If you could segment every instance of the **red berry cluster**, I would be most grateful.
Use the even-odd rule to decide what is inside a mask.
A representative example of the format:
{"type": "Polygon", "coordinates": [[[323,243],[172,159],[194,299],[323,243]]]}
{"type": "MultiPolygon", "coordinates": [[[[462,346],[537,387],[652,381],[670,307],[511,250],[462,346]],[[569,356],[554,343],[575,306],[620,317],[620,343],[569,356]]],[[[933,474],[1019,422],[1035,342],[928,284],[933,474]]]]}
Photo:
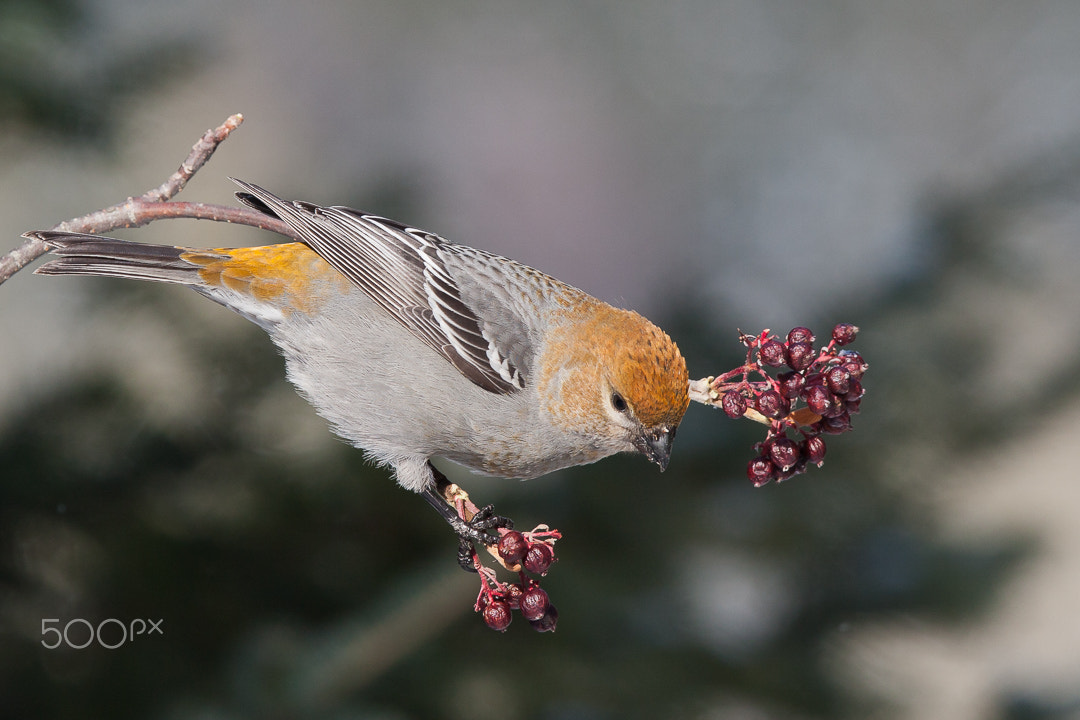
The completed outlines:
{"type": "Polygon", "coordinates": [[[474,607],[475,611],[482,613],[485,623],[494,630],[505,631],[511,622],[513,610],[518,610],[534,629],[540,632],[555,631],[558,612],[537,580],[527,575],[526,571],[541,576],[545,575],[555,559],[553,545],[561,536],[558,530],[551,530],[542,525],[526,533],[503,528],[499,528],[500,538],[497,545],[498,554],[508,567],[519,567],[517,583],[500,582],[491,568],[476,566],[481,578],[481,589],[474,607]]]}
{"type": "Polygon", "coordinates": [[[851,416],[858,413],[863,394],[862,377],[869,366],[857,352],[841,349],[855,339],[858,327],[842,322],[833,328],[830,341],[823,349],[814,350],[814,334],[804,326],[791,329],[783,343],[767,329],[756,336],[741,334],[740,339],[748,349],[744,365],[716,378],[710,383],[711,395],[730,418],[748,416],[768,425],[766,439],[754,446],[759,454],[747,465],[747,476],[758,487],[772,480],[782,481],[804,472],[811,463],[821,466],[827,449],[822,434],[841,434],[851,429],[851,416]],[[772,377],[768,370],[785,366],[789,369],[772,377]]]}

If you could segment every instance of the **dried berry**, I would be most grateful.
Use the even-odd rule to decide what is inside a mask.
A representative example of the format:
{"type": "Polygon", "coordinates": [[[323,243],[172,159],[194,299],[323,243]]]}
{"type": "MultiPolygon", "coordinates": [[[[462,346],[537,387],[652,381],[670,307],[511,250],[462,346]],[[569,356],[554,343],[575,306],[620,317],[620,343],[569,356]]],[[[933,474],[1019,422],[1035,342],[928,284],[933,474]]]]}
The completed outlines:
{"type": "Polygon", "coordinates": [[[554,605],[549,603],[547,607],[546,611],[542,617],[536,620],[530,621],[531,627],[539,632],[553,632],[556,628],[558,617],[558,612],[554,605]]]}
{"type": "Polygon", "coordinates": [[[739,392],[735,390],[730,390],[723,395],[721,402],[722,409],[731,419],[737,419],[745,414],[747,407],[746,398],[739,392]]]}
{"type": "Polygon", "coordinates": [[[770,460],[783,472],[785,472],[794,467],[800,458],[800,450],[796,443],[791,439],[784,437],[779,437],[767,443],[770,460]]]}
{"type": "Polygon", "coordinates": [[[857,379],[861,377],[863,369],[861,365],[857,362],[848,360],[838,365],[849,371],[853,379],[857,379]]]}
{"type": "Polygon", "coordinates": [[[521,562],[528,550],[528,544],[523,534],[518,531],[513,530],[503,534],[498,541],[497,547],[500,557],[510,565],[515,565],[521,562]]]}
{"type": "Polygon", "coordinates": [[[787,344],[814,343],[815,337],[811,330],[805,327],[799,326],[790,330],[787,336],[787,344]]]}
{"type": "Polygon", "coordinates": [[[524,592],[520,600],[520,609],[523,617],[527,620],[532,621],[541,619],[546,612],[549,605],[549,599],[547,593],[536,584],[524,592]]]}
{"type": "Polygon", "coordinates": [[[511,609],[519,609],[521,598],[526,590],[519,584],[507,584],[506,601],[511,609]]]}
{"type": "Polygon", "coordinates": [[[849,391],[851,383],[853,379],[850,372],[844,367],[837,366],[829,369],[825,374],[827,385],[830,391],[838,395],[844,395],[849,391]]]}
{"type": "Polygon", "coordinates": [[[794,370],[799,371],[805,370],[811,366],[815,359],[816,355],[812,345],[808,343],[794,343],[787,346],[786,359],[787,364],[794,370]]]}
{"type": "Polygon", "coordinates": [[[845,413],[846,411],[846,404],[842,396],[829,393],[829,406],[825,413],[821,413],[826,417],[835,417],[845,413]]]}
{"type": "Polygon", "coordinates": [[[823,462],[826,452],[826,445],[824,441],[820,436],[815,435],[807,438],[802,444],[802,450],[808,462],[813,463],[820,467],[823,462]]]}
{"type": "Polygon", "coordinates": [[[776,479],[778,483],[783,482],[806,471],[806,461],[804,458],[800,458],[792,467],[778,472],[776,479]]]}
{"type": "Polygon", "coordinates": [[[777,367],[785,363],[785,350],[783,344],[774,339],[769,339],[760,346],[758,353],[759,360],[761,364],[769,367],[777,367]]]}
{"type": "Polygon", "coordinates": [[[787,399],[794,399],[799,396],[806,384],[806,377],[802,373],[795,371],[778,374],[779,391],[782,396],[787,399]]]}
{"type": "Polygon", "coordinates": [[[847,401],[857,401],[863,396],[864,390],[860,380],[854,378],[849,382],[849,388],[843,399],[847,401]]]}
{"type": "Polygon", "coordinates": [[[854,325],[847,323],[840,323],[835,326],[832,331],[832,339],[836,344],[841,346],[849,344],[855,340],[859,329],[854,325]]]}
{"type": "Polygon", "coordinates": [[[766,417],[773,418],[777,418],[782,417],[787,414],[790,404],[777,391],[769,389],[763,392],[756,400],[757,410],[766,417]]]}
{"type": "Polygon", "coordinates": [[[819,385],[814,385],[806,389],[804,398],[808,408],[813,412],[818,415],[824,416],[830,413],[833,407],[832,400],[833,396],[826,387],[819,385]]]}
{"type": "Polygon", "coordinates": [[[554,560],[554,552],[550,545],[540,542],[532,544],[525,556],[523,563],[526,570],[533,573],[541,575],[546,574],[554,560]]]}
{"type": "Polygon", "coordinates": [[[483,610],[483,618],[485,623],[491,628],[500,632],[505,631],[511,622],[512,618],[511,610],[508,604],[502,600],[495,599],[487,603],[483,610]]]}
{"type": "Polygon", "coordinates": [[[820,428],[821,432],[828,434],[842,434],[851,429],[850,416],[845,410],[841,414],[829,417],[823,417],[822,420],[815,424],[820,428]]]}
{"type": "Polygon", "coordinates": [[[842,365],[850,371],[853,377],[860,378],[868,368],[868,364],[866,363],[858,352],[845,350],[839,351],[839,357],[843,359],[842,365]]]}
{"type": "Polygon", "coordinates": [[[750,461],[747,468],[747,475],[751,482],[757,487],[766,484],[775,477],[775,466],[768,457],[758,456],[750,461]]]}

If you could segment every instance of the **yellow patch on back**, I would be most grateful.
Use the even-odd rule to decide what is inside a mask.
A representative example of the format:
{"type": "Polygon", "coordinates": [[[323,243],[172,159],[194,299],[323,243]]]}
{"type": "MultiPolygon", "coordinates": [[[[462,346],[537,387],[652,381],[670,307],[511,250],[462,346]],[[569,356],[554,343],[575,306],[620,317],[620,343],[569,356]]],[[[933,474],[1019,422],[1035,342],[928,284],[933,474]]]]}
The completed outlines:
{"type": "Polygon", "coordinates": [[[227,288],[272,305],[287,312],[298,311],[308,314],[315,313],[328,299],[350,291],[351,283],[305,244],[297,242],[259,247],[200,250],[191,250],[182,254],[180,259],[200,267],[199,275],[207,285],[227,288]]]}

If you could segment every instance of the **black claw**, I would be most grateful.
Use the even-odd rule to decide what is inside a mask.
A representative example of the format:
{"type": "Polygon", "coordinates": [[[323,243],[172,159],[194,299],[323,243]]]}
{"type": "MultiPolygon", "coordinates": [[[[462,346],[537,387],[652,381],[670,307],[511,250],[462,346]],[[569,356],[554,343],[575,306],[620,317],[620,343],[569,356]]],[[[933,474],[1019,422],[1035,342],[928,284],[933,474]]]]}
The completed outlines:
{"type": "Polygon", "coordinates": [[[434,491],[424,490],[421,494],[447,522],[462,541],[484,545],[493,545],[500,540],[487,531],[499,528],[514,528],[514,522],[510,518],[495,514],[495,507],[490,505],[485,506],[470,520],[464,520],[440,497],[434,491]]]}
{"type": "MultiPolygon", "coordinates": [[[[498,537],[488,531],[500,529],[513,529],[513,523],[511,519],[495,514],[493,505],[482,507],[469,522],[460,517],[457,512],[444,498],[438,490],[429,487],[420,493],[444,518],[459,538],[458,561],[462,568],[468,571],[476,572],[474,557],[474,545],[491,546],[498,542],[498,537]]],[[[436,482],[436,489],[450,482],[439,471],[429,464],[436,482]]]]}
{"type": "Polygon", "coordinates": [[[478,572],[474,559],[474,551],[472,543],[462,537],[459,537],[458,558],[458,562],[461,568],[466,571],[476,573],[478,572]]]}
{"type": "Polygon", "coordinates": [[[460,518],[454,518],[458,521],[450,523],[459,537],[458,562],[463,569],[470,572],[477,572],[474,559],[474,544],[493,545],[497,543],[497,538],[487,532],[495,528],[513,528],[512,520],[494,514],[493,505],[488,505],[480,510],[471,521],[465,521],[460,518]]]}
{"type": "Polygon", "coordinates": [[[483,533],[480,540],[486,544],[491,545],[497,542],[498,538],[490,535],[485,531],[498,528],[513,529],[513,521],[509,518],[501,516],[495,515],[493,505],[487,505],[478,512],[468,524],[471,527],[483,533]]]}
{"type": "Polygon", "coordinates": [[[500,528],[513,528],[512,520],[494,514],[493,506],[488,505],[475,514],[471,521],[466,521],[455,515],[450,524],[460,539],[464,542],[489,546],[498,543],[498,537],[489,533],[490,530],[500,528]]]}

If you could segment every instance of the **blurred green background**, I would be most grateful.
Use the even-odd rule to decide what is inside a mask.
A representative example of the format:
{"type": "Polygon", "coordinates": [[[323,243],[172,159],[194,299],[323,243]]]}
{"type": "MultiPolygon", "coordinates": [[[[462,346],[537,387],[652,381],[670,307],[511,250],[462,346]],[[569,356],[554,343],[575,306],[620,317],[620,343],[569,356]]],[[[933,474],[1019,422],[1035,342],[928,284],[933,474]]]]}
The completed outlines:
{"type": "MultiPolygon", "coordinates": [[[[248,120],[193,181],[181,199],[232,203],[227,174],[257,182],[286,197],[369,209],[532,264],[612,302],[640,310],[666,328],[687,355],[693,378],[717,373],[740,362],[736,331],[809,325],[822,337],[839,320],[860,324],[868,393],[852,434],[831,440],[825,466],[782,485],[753,489],[742,475],[759,428],[698,406],[687,413],[668,472],[622,456],[527,483],[451,475],[523,526],[545,521],[563,530],[558,563],[543,583],[561,612],[557,633],[538,636],[520,618],[498,635],[471,612],[476,579],[456,569],[454,540],[436,514],[335,438],[284,381],[282,363],[260,330],[182,288],[18,275],[0,288],[0,710],[2,718],[534,718],[539,719],[1080,718],[1080,486],[1075,459],[1080,353],[1080,5],[1069,2],[619,2],[280,2],[0,0],[0,249],[16,246],[19,234],[117,202],[163,181],[203,130],[240,111],[248,120]],[[45,649],[42,620],[158,620],[162,629],[111,648],[45,649]]],[[[215,246],[273,241],[251,229],[179,220],[118,235],[147,242],[215,246]]]]}

